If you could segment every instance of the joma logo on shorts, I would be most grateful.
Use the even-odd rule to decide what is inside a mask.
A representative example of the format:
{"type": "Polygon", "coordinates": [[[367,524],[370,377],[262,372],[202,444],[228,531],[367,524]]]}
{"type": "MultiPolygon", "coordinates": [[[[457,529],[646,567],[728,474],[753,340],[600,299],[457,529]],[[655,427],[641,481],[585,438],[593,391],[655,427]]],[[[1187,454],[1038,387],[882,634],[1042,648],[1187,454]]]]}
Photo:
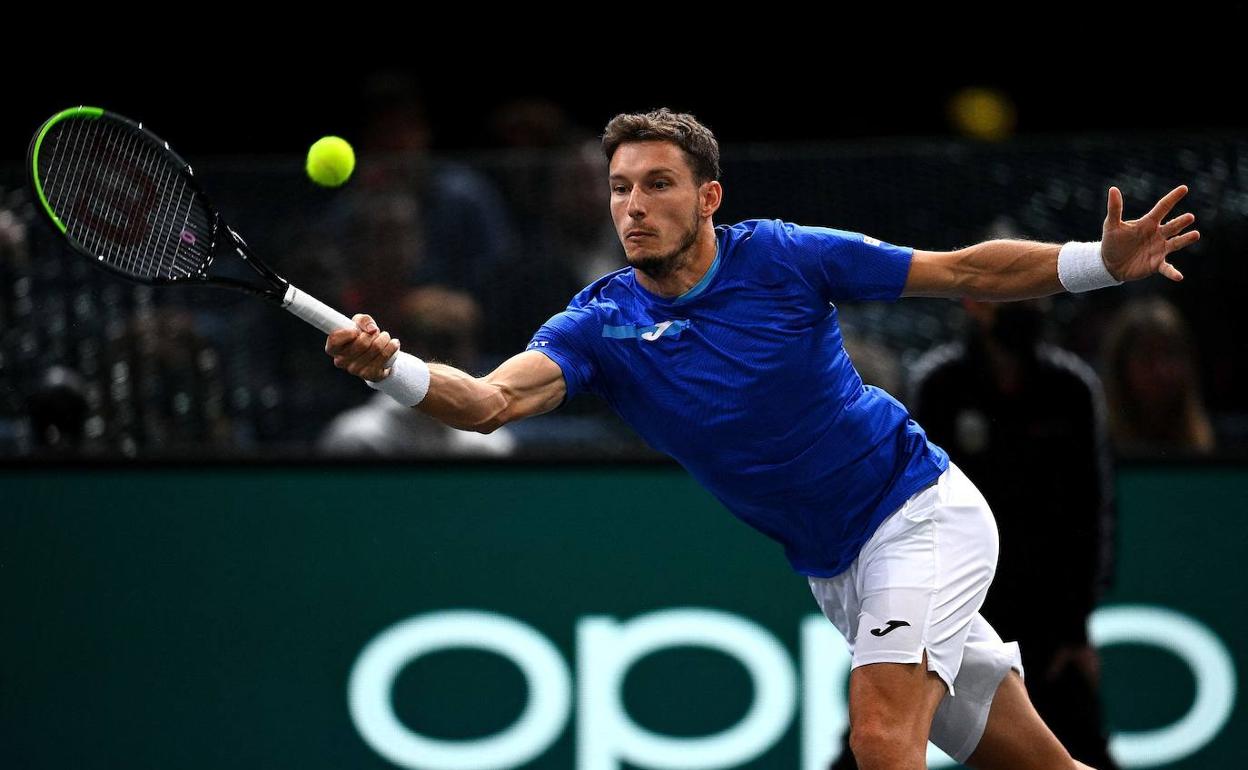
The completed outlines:
{"type": "Polygon", "coordinates": [[[908,622],[901,620],[890,620],[884,628],[871,629],[870,632],[873,636],[881,637],[891,632],[897,628],[904,626],[911,626],[908,622]]]}

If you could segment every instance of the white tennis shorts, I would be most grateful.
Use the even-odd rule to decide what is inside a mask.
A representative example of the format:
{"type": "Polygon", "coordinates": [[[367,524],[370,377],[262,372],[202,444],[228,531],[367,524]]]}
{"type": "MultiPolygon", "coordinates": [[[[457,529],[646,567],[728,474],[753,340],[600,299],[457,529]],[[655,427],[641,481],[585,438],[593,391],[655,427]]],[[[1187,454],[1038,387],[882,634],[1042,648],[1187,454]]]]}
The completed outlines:
{"type": "Polygon", "coordinates": [[[880,525],[848,570],[831,578],[809,578],[811,589],[822,610],[849,642],[853,668],[879,662],[920,663],[926,649],[929,669],[942,678],[948,690],[933,719],[930,740],[957,761],[964,763],[979,743],[997,687],[1010,669],[1023,673],[1017,642],[1004,643],[979,612],[996,569],[999,535],[989,506],[976,487],[952,462],[937,482],[917,493],[880,525]]]}

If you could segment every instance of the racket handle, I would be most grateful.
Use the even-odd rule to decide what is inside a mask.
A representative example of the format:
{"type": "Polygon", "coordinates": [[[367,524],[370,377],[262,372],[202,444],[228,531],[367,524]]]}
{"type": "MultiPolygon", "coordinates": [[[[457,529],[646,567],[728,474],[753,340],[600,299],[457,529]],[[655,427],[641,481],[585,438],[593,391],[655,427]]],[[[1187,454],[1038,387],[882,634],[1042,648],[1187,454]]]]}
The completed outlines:
{"type": "MultiPolygon", "coordinates": [[[[339,329],[355,328],[356,324],[348,317],[292,285],[289,285],[281,305],[296,316],[327,334],[339,329]]],[[[397,355],[387,362],[386,367],[391,368],[397,355]]]]}
{"type": "Polygon", "coordinates": [[[354,328],[355,324],[351,319],[308,294],[299,290],[295,286],[289,285],[282,303],[283,307],[296,316],[327,334],[339,329],[347,329],[354,328]]]}

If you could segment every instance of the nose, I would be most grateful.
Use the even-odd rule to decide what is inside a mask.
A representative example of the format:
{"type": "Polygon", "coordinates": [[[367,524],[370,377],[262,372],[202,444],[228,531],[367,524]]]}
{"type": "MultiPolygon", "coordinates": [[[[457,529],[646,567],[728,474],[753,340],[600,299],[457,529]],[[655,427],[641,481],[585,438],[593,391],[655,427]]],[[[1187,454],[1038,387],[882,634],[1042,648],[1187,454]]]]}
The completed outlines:
{"type": "Polygon", "coordinates": [[[641,197],[640,186],[634,186],[629,195],[627,209],[627,213],[630,218],[639,219],[645,217],[645,209],[641,197]]]}

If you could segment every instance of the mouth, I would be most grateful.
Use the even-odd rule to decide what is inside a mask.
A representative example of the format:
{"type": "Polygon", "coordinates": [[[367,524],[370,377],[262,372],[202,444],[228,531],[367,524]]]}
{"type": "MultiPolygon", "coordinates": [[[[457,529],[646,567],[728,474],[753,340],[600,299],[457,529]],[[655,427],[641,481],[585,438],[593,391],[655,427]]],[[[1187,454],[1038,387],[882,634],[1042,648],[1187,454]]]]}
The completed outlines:
{"type": "Polygon", "coordinates": [[[649,237],[655,237],[655,234],[647,231],[634,230],[626,233],[625,238],[627,240],[638,240],[649,237]]]}

